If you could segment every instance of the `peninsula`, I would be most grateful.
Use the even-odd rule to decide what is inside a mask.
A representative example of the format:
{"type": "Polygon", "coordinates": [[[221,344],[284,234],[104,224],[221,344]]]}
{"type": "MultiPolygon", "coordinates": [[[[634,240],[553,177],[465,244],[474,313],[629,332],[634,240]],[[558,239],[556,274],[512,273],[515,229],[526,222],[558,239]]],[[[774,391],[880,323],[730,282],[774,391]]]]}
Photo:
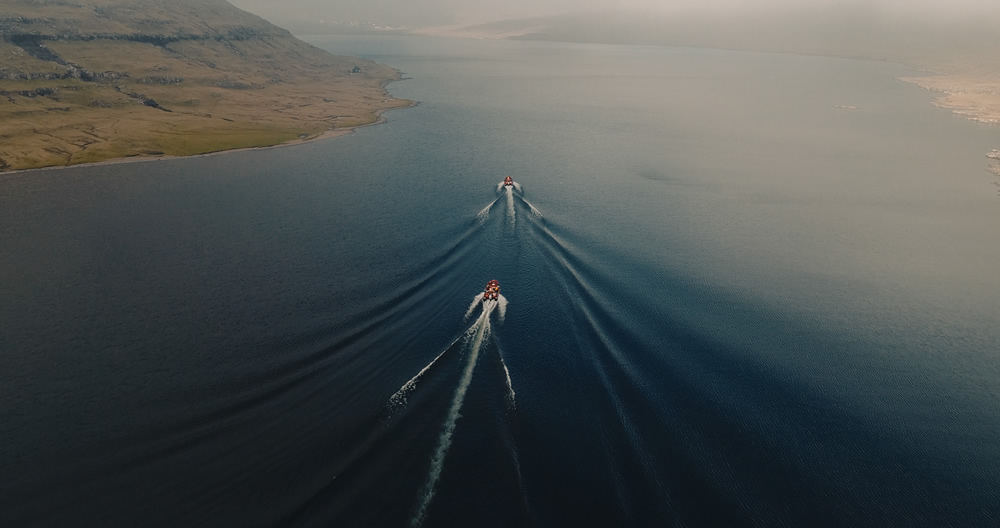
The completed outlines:
{"type": "Polygon", "coordinates": [[[222,0],[6,0],[0,8],[0,172],[144,156],[185,156],[241,148],[269,146],[310,139],[378,121],[381,111],[409,106],[412,102],[387,96],[384,85],[400,78],[400,72],[369,60],[335,56],[296,39],[292,34],[222,0]]]}

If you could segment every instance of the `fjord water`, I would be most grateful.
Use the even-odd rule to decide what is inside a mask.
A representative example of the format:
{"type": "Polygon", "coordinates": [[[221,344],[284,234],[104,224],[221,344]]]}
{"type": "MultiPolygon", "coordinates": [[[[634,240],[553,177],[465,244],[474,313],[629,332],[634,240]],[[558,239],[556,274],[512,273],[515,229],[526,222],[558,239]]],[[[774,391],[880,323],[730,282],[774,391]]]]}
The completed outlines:
{"type": "Polygon", "coordinates": [[[1000,522],[1000,303],[1000,201],[983,153],[1000,146],[1000,130],[966,122],[929,104],[933,95],[893,79],[910,72],[894,65],[834,59],[686,49],[383,37],[314,37],[312,42],[335,52],[370,57],[399,68],[410,77],[389,90],[421,104],[347,137],[286,148],[196,158],[22,173],[0,177],[0,526],[453,526],[994,525],[1000,522]],[[509,301],[505,320],[464,317],[472,298],[494,277],[509,301]],[[485,220],[477,218],[506,174],[523,186],[523,197],[501,195],[485,220]]]}

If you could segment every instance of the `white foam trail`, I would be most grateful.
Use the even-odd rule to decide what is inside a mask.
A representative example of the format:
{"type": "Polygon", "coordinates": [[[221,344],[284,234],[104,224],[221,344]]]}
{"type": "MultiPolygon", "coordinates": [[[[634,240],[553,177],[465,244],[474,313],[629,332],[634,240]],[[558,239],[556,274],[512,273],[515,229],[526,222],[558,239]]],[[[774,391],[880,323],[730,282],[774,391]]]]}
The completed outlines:
{"type": "Polygon", "coordinates": [[[508,302],[506,298],[502,295],[498,294],[498,319],[501,324],[503,324],[505,318],[508,302]]]}
{"type": "Polygon", "coordinates": [[[512,381],[510,373],[503,358],[502,351],[499,354],[501,364],[503,367],[506,375],[506,379],[508,391],[508,403],[511,409],[516,408],[515,392],[512,386],[512,381]]]}
{"type": "Polygon", "coordinates": [[[447,351],[451,347],[449,346],[436,357],[390,397],[386,405],[387,410],[391,413],[395,410],[405,406],[407,402],[407,397],[415,388],[418,381],[447,351]]]}
{"type": "Polygon", "coordinates": [[[514,183],[513,181],[513,185],[515,189],[518,193],[521,193],[522,191],[521,185],[515,181],[514,183]]]}
{"type": "Polygon", "coordinates": [[[483,295],[482,293],[475,296],[472,301],[463,319],[464,320],[468,320],[471,315],[478,305],[481,304],[483,295]]]}
{"type": "Polygon", "coordinates": [[[498,193],[501,191],[504,186],[504,182],[502,181],[499,183],[498,183],[496,191],[498,193]]]}
{"type": "Polygon", "coordinates": [[[529,202],[522,197],[521,199],[529,208],[532,215],[537,218],[541,218],[543,217],[542,213],[529,202]]]}
{"type": "Polygon", "coordinates": [[[475,337],[471,344],[468,362],[463,372],[453,398],[439,441],[438,446],[431,460],[431,469],[422,492],[421,502],[417,511],[411,522],[412,527],[417,528],[422,525],[426,516],[426,510],[434,496],[436,484],[440,477],[445,457],[450,447],[457,420],[467,392],[482,344],[489,335],[490,331],[489,315],[498,303],[492,301],[484,304],[484,311],[470,330],[475,330],[475,337]]]}
{"type": "Polygon", "coordinates": [[[499,199],[498,197],[497,199],[490,203],[482,210],[477,214],[477,218],[480,224],[483,224],[488,219],[490,210],[495,204],[499,199]]]}
{"type": "Polygon", "coordinates": [[[506,197],[507,195],[507,213],[508,219],[512,227],[516,222],[515,216],[513,189],[511,188],[507,188],[506,197]]]}
{"type": "MultiPolygon", "coordinates": [[[[482,303],[483,309],[476,321],[465,333],[465,338],[468,340],[473,338],[478,332],[480,323],[485,319],[488,321],[488,314],[492,312],[497,306],[497,301],[491,300],[482,303]]],[[[475,306],[470,306],[470,309],[474,310],[475,306]]]]}

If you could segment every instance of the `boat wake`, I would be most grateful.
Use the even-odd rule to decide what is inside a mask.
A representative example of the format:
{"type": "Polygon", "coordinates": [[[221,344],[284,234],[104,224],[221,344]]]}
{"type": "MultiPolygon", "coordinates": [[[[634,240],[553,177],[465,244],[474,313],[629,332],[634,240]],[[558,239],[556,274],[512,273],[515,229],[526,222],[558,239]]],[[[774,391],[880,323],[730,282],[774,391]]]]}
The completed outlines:
{"type": "Polygon", "coordinates": [[[527,206],[531,215],[536,218],[542,218],[542,213],[534,206],[529,202],[523,198],[523,191],[520,184],[507,177],[504,181],[497,184],[496,191],[498,194],[503,193],[495,200],[482,209],[477,215],[477,219],[480,225],[484,224],[488,220],[490,211],[495,204],[502,199],[506,197],[506,216],[508,224],[513,228],[516,223],[516,212],[515,203],[518,199],[527,206]]]}
{"type": "MultiPolygon", "coordinates": [[[[479,317],[463,336],[468,346],[468,358],[453,397],[435,450],[431,459],[430,470],[425,483],[420,492],[420,502],[415,514],[411,520],[411,526],[418,527],[422,525],[426,517],[427,510],[434,496],[436,486],[442,472],[445,458],[450,448],[454,431],[463,405],[482,346],[489,338],[491,331],[490,314],[500,306],[500,301],[489,300],[482,303],[483,309],[479,317]]],[[[509,371],[507,375],[509,385],[509,371]]],[[[435,359],[428,368],[438,359],[435,359]]]]}
{"type": "MultiPolygon", "coordinates": [[[[461,411],[483,346],[488,343],[492,332],[491,315],[497,312],[498,322],[503,323],[508,305],[507,299],[499,294],[500,284],[492,279],[483,292],[474,297],[463,319],[468,320],[480,305],[481,312],[473,324],[460,336],[396,391],[388,400],[385,407],[387,417],[393,417],[406,407],[409,395],[415,390],[422,377],[436,365],[448,352],[456,349],[465,350],[466,363],[463,368],[430,462],[430,468],[425,482],[420,491],[419,504],[411,521],[411,526],[418,527],[422,525],[435,492],[461,411]]],[[[510,373],[500,352],[500,362],[503,367],[506,381],[508,408],[515,409],[515,395],[512,385],[510,373]]]]}
{"type": "Polygon", "coordinates": [[[508,369],[502,353],[498,350],[500,362],[505,372],[508,394],[507,398],[510,409],[513,410],[516,408],[516,395],[512,385],[512,381],[509,369],[508,369]]]}
{"type": "Polygon", "coordinates": [[[399,412],[408,402],[408,395],[413,392],[421,378],[450,350],[463,338],[459,338],[446,348],[428,364],[396,391],[389,399],[386,405],[386,417],[390,418],[399,412]]]}
{"type": "Polygon", "coordinates": [[[481,225],[485,223],[488,219],[490,210],[497,202],[500,198],[499,197],[480,211],[477,215],[477,219],[481,225]]]}
{"type": "Polygon", "coordinates": [[[522,197],[521,196],[521,200],[528,206],[531,213],[535,218],[541,218],[543,217],[542,213],[529,202],[522,197]]]}
{"type": "Polygon", "coordinates": [[[512,187],[507,187],[506,191],[507,205],[507,217],[509,224],[513,227],[516,221],[516,214],[514,206],[514,196],[512,187]]]}

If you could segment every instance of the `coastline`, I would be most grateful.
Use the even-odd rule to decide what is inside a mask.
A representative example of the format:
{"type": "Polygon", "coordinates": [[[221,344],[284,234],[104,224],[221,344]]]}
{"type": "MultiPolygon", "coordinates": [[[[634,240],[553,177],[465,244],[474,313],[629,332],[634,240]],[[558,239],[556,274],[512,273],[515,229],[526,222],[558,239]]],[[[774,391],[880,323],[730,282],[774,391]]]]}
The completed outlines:
{"type": "Polygon", "coordinates": [[[937,107],[949,110],[954,114],[975,122],[991,125],[1000,125],[1000,81],[987,76],[977,76],[929,72],[927,77],[902,77],[897,80],[915,85],[939,95],[933,103],[937,107]]]}
{"type": "Polygon", "coordinates": [[[125,0],[107,0],[107,7],[90,9],[88,4],[43,5],[27,0],[16,0],[0,9],[0,56],[5,58],[0,68],[0,174],[110,162],[119,163],[193,156],[294,144],[342,135],[359,127],[382,122],[381,112],[411,106],[413,102],[392,97],[385,86],[403,78],[398,70],[365,58],[335,55],[297,39],[291,33],[220,0],[177,0],[152,11],[131,9],[125,0]]]}
{"type": "MultiPolygon", "coordinates": [[[[369,123],[340,128],[331,128],[312,137],[292,139],[284,142],[271,145],[247,147],[240,147],[188,155],[139,155],[115,158],[105,160],[64,165],[52,165],[43,167],[9,170],[0,170],[0,180],[5,177],[45,171],[56,171],[87,167],[163,161],[216,156],[252,151],[268,150],[289,147],[327,140],[349,135],[360,129],[387,123],[387,118],[382,114],[394,110],[403,110],[419,106],[419,101],[391,98],[396,101],[409,101],[409,105],[380,109],[375,112],[377,119],[369,123]]],[[[387,85],[397,81],[393,80],[385,83],[387,85]]]]}
{"type": "MultiPolygon", "coordinates": [[[[927,76],[913,76],[897,77],[897,80],[918,86],[939,95],[932,104],[963,118],[983,124],[994,125],[1000,124],[1000,75],[992,75],[953,73],[941,73],[951,70],[960,70],[944,64],[921,64],[917,61],[896,61],[890,58],[875,59],[895,63],[922,71],[927,76]]],[[[7,168],[0,164],[0,177],[34,171],[59,169],[97,165],[130,163],[216,155],[246,151],[286,147],[348,135],[359,128],[380,124],[386,121],[382,114],[390,110],[410,108],[417,106],[418,102],[394,98],[385,90],[389,84],[406,79],[398,70],[379,65],[382,69],[377,74],[384,75],[391,70],[393,76],[377,79],[382,101],[380,108],[368,110],[368,115],[375,117],[370,121],[342,126],[329,123],[342,118],[362,119],[366,116],[328,115],[324,120],[328,127],[316,133],[300,134],[290,139],[260,145],[227,147],[190,154],[174,154],[159,152],[160,148],[94,161],[70,161],[39,167],[17,168],[7,168]],[[391,103],[405,103],[397,106],[391,103]]],[[[208,129],[202,136],[210,139],[214,132],[208,129]]],[[[445,33],[436,36],[447,38],[456,36],[445,33]]],[[[313,91],[309,96],[315,98],[318,92],[313,91]]],[[[269,112],[265,111],[261,117],[265,119],[269,112]]],[[[432,31],[424,35],[436,35],[432,31]]],[[[334,102],[322,98],[322,102],[334,102]]],[[[373,99],[369,94],[364,99],[373,99]]],[[[309,85],[306,90],[316,88],[309,85]]],[[[274,114],[280,114],[282,110],[277,110],[274,114]]],[[[494,36],[480,38],[499,38],[494,36]]],[[[259,109],[265,110],[266,104],[259,109]]],[[[843,58],[858,58],[847,56],[843,58]]]]}
{"type": "MultiPolygon", "coordinates": [[[[381,91],[382,105],[369,113],[375,118],[369,121],[345,126],[332,125],[324,130],[306,137],[301,136],[271,144],[248,146],[240,146],[190,154],[176,154],[141,152],[131,155],[110,157],[96,161],[73,162],[26,168],[0,168],[0,178],[10,175],[18,175],[38,171],[45,171],[94,166],[124,164],[212,156],[256,150],[263,150],[287,147],[345,136],[361,128],[378,125],[388,121],[383,115],[388,111],[412,108],[419,105],[419,102],[392,97],[386,90],[388,85],[405,79],[398,70],[392,69],[394,77],[383,79],[378,85],[381,91]]],[[[328,121],[353,116],[329,116],[328,121]]]]}

